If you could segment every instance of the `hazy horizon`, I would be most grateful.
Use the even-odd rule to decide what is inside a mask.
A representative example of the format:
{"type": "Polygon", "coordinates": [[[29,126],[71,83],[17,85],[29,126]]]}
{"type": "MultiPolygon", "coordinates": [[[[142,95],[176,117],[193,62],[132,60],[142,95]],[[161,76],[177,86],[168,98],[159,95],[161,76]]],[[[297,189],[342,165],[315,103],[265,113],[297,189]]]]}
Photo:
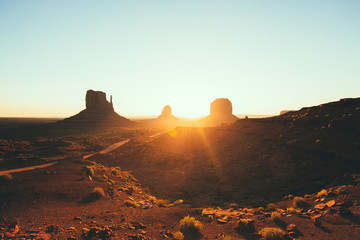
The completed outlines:
{"type": "Polygon", "coordinates": [[[217,98],[228,98],[232,102],[234,115],[275,115],[284,110],[296,110],[306,106],[312,106],[345,98],[359,97],[360,81],[360,32],[358,28],[360,21],[360,2],[356,1],[199,1],[113,1],[109,2],[95,1],[5,1],[0,1],[0,77],[1,81],[0,108],[0,117],[68,117],[85,109],[85,92],[90,89],[106,92],[108,100],[112,94],[115,111],[121,115],[129,117],[144,116],[158,116],[165,105],[171,105],[174,116],[195,118],[208,115],[211,102],[217,98]]]}

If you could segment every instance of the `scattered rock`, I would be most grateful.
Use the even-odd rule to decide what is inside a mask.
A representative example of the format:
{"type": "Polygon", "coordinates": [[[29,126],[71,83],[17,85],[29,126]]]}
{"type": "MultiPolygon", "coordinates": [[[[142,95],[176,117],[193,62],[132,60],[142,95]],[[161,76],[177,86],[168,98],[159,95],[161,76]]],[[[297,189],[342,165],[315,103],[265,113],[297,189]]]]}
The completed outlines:
{"type": "Polygon", "coordinates": [[[181,199],[180,199],[176,201],[172,204],[175,205],[180,205],[184,203],[185,202],[181,199]]]}
{"type": "Polygon", "coordinates": [[[327,202],[326,203],[326,204],[329,208],[335,205],[335,200],[331,200],[327,202]]]}
{"type": "Polygon", "coordinates": [[[45,232],[50,233],[58,233],[59,231],[59,227],[55,225],[50,225],[47,229],[47,231],[45,232]]]}
{"type": "Polygon", "coordinates": [[[315,215],[311,217],[312,220],[314,224],[314,226],[318,227],[321,226],[321,220],[320,220],[322,216],[321,214],[317,214],[319,215],[315,215]]]}
{"type": "Polygon", "coordinates": [[[145,225],[139,222],[131,222],[131,226],[136,230],[140,229],[144,229],[147,227],[145,225]]]}
{"type": "Polygon", "coordinates": [[[315,209],[323,210],[327,205],[323,203],[320,203],[314,206],[315,209]]]}

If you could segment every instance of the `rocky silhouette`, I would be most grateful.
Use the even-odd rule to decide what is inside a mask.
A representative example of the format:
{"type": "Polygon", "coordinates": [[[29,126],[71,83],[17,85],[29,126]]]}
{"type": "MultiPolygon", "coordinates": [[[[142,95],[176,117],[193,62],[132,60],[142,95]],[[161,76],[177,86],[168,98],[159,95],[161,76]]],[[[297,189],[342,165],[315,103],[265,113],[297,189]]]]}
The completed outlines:
{"type": "Polygon", "coordinates": [[[230,100],[226,98],[218,98],[213,101],[210,105],[210,115],[200,121],[200,123],[205,124],[215,125],[223,123],[227,123],[236,121],[238,118],[232,114],[232,104],[230,100]]]}
{"type": "Polygon", "coordinates": [[[86,108],[87,110],[100,111],[114,111],[113,106],[112,100],[112,96],[110,96],[110,102],[107,101],[106,97],[106,93],[99,91],[88,90],[86,94],[86,108]]]}
{"type": "Polygon", "coordinates": [[[106,93],[100,91],[88,90],[85,97],[86,105],[86,109],[75,115],[71,117],[65,119],[59,122],[61,124],[71,124],[77,127],[81,127],[108,126],[118,126],[120,127],[125,126],[129,126],[133,124],[133,122],[126,118],[117,114],[114,110],[112,100],[112,96],[110,96],[110,103],[106,98],[106,93]]]}
{"type": "Polygon", "coordinates": [[[176,121],[179,119],[172,114],[172,110],[170,106],[168,105],[164,107],[160,116],[157,118],[158,120],[166,122],[167,121],[176,121]]]}

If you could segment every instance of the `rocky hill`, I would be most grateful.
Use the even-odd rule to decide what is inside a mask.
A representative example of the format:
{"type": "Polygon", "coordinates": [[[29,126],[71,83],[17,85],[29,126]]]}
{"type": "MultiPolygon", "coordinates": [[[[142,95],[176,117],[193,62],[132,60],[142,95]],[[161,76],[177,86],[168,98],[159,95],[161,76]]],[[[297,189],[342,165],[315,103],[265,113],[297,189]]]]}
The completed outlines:
{"type": "Polygon", "coordinates": [[[224,204],[234,202],[244,206],[250,205],[261,205],[270,201],[277,201],[287,194],[299,195],[318,191],[336,178],[347,172],[356,173],[360,171],[360,120],[359,99],[352,99],[313,107],[271,118],[257,119],[242,119],[233,124],[219,127],[197,128],[177,128],[173,131],[145,144],[134,141],[129,144],[126,151],[110,156],[103,156],[98,160],[109,166],[119,165],[128,170],[132,170],[137,178],[152,190],[154,194],[173,199],[182,198],[197,206],[224,204]]]}

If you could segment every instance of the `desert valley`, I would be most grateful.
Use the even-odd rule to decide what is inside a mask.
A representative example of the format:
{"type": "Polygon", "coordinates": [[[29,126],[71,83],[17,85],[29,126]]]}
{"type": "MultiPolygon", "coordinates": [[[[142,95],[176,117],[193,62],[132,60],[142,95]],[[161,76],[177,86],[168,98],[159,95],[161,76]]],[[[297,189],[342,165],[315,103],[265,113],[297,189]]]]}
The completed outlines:
{"type": "Polygon", "coordinates": [[[108,101],[104,92],[88,90],[86,96],[86,108],[77,115],[64,119],[1,119],[0,144],[0,210],[1,214],[0,239],[228,239],[360,239],[360,162],[360,99],[343,99],[266,118],[238,118],[232,114],[232,103],[227,99],[218,99],[211,103],[209,117],[195,121],[185,120],[172,115],[171,106],[166,106],[158,118],[133,121],[119,115],[114,110],[112,100],[108,101]]]}

